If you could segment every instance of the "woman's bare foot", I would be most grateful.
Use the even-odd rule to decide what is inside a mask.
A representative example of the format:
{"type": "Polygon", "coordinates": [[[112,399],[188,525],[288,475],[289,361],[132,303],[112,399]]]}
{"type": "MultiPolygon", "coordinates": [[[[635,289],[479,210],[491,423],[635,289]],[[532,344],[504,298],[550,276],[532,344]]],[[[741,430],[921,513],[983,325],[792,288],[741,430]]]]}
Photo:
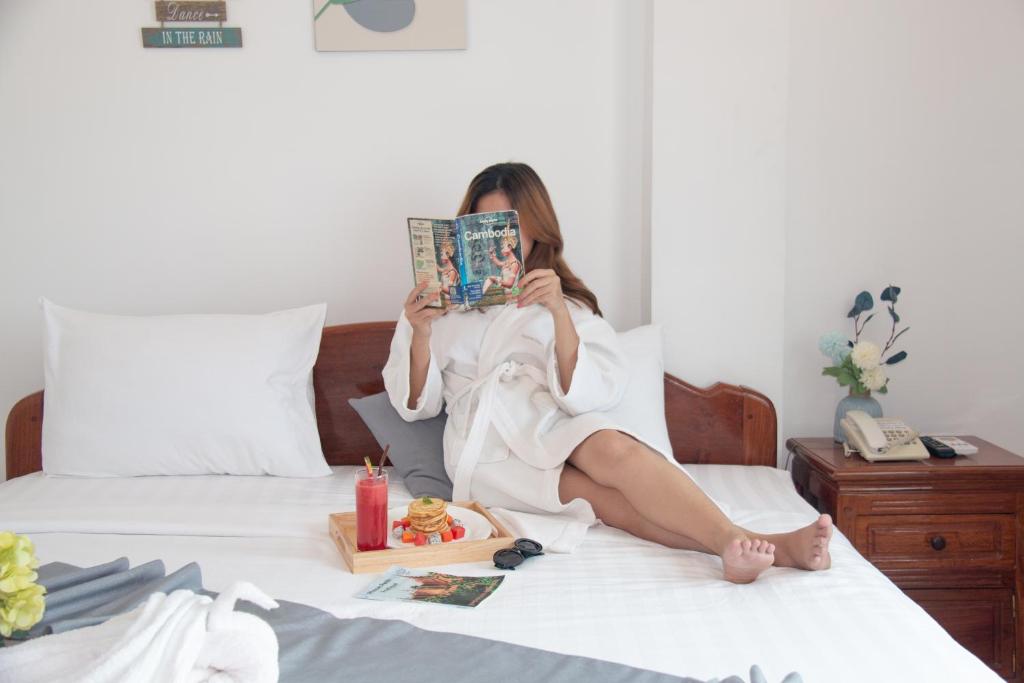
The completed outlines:
{"type": "Polygon", "coordinates": [[[724,570],[724,578],[730,582],[743,584],[753,582],[758,575],[773,564],[775,547],[773,543],[763,540],[735,539],[728,544],[721,556],[724,570]]]}
{"type": "Polygon", "coordinates": [[[833,533],[833,522],[829,514],[822,514],[816,521],[805,527],[786,534],[770,535],[777,547],[775,566],[784,566],[810,570],[822,570],[830,568],[831,560],[828,547],[833,533]]]}

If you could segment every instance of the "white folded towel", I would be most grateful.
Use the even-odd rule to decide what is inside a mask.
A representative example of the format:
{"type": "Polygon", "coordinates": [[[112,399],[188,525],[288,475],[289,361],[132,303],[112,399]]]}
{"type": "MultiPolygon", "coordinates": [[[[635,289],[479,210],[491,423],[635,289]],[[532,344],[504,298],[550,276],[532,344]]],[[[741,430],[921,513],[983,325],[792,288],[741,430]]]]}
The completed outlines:
{"type": "Polygon", "coordinates": [[[108,683],[127,681],[145,681],[155,683],[272,683],[278,680],[278,645],[276,636],[268,624],[258,617],[233,611],[237,599],[244,599],[266,609],[277,608],[277,603],[249,582],[238,582],[214,599],[186,590],[153,594],[140,607],[98,625],[46,636],[0,650],[0,681],[108,683]]]}

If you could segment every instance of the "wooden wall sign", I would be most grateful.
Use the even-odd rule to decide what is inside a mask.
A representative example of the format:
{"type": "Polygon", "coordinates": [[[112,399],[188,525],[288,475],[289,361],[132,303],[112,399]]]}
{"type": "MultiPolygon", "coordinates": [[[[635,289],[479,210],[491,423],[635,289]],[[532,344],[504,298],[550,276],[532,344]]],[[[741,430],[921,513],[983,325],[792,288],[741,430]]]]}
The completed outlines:
{"type": "Polygon", "coordinates": [[[163,22],[198,22],[211,21],[222,22],[227,20],[226,7],[226,2],[181,2],[160,0],[155,3],[157,20],[163,22]]]}
{"type": "Polygon", "coordinates": [[[161,27],[143,27],[141,31],[144,48],[217,48],[242,47],[241,29],[237,27],[224,27],[223,22],[227,20],[226,1],[158,0],[154,3],[157,20],[161,27]],[[165,23],[204,23],[208,25],[179,27],[165,25],[165,23]]]}

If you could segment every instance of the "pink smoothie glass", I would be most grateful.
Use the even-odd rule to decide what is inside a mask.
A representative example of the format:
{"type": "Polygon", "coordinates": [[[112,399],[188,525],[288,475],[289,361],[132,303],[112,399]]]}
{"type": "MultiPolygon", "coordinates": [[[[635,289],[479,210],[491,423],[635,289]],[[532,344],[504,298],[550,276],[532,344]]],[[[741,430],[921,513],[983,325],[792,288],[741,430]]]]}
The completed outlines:
{"type": "Polygon", "coordinates": [[[388,520],[388,473],[383,471],[378,475],[363,468],[356,471],[355,481],[357,535],[357,547],[359,551],[378,550],[387,548],[388,520]]]}

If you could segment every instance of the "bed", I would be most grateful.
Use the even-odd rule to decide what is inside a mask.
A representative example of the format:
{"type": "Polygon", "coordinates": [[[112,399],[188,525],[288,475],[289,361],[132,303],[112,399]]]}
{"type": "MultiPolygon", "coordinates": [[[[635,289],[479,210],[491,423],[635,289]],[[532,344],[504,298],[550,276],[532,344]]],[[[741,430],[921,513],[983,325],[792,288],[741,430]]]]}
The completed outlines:
{"type": "MultiPolygon", "coordinates": [[[[534,559],[510,575],[496,595],[474,610],[360,600],[352,597],[374,577],[349,574],[326,531],[327,513],[354,509],[351,473],[364,454],[380,450],[347,401],[384,390],[380,374],[395,323],[383,322],[326,327],[314,373],[317,418],[324,452],[334,475],[318,479],[211,476],[92,479],[43,476],[41,469],[42,392],[24,398],[9,413],[6,432],[8,482],[0,485],[0,527],[31,535],[42,562],[61,561],[87,567],[125,555],[133,564],[161,558],[170,569],[198,561],[206,587],[217,592],[239,578],[251,581],[276,598],[316,606],[340,618],[371,617],[403,621],[428,630],[469,635],[676,675],[707,679],[745,673],[756,663],[772,683],[797,670],[806,681],[928,680],[1001,681],[852,548],[839,531],[832,542],[833,569],[820,573],[772,567],[750,586],[723,582],[717,557],[668,549],[605,526],[594,527],[576,553],[534,559]]],[[[776,414],[769,399],[750,389],[720,383],[702,390],[666,374],[665,399],[669,435],[678,461],[739,525],[765,532],[783,531],[812,521],[818,514],[795,492],[787,472],[776,469],[776,414]]],[[[453,573],[482,575],[496,573],[486,562],[442,568],[453,573]]],[[[410,496],[400,480],[392,479],[390,495],[396,505],[410,496]]]]}

